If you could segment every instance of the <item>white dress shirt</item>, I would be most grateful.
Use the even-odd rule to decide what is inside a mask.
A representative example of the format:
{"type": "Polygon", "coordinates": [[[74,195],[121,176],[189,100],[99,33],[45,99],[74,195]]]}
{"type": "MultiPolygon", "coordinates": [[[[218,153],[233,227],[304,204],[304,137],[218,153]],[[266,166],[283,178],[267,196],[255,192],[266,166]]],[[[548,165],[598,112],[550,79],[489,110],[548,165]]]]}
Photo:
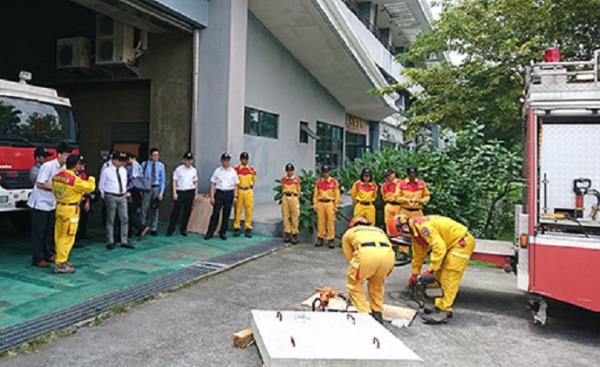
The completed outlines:
{"type": "MultiPolygon", "coordinates": [[[[54,194],[50,191],[39,188],[36,183],[28,200],[28,206],[31,208],[44,211],[51,211],[56,209],[56,200],[54,194]]],[[[43,164],[40,168],[36,182],[45,184],[52,185],[52,178],[57,174],[64,170],[64,164],[62,167],[56,158],[43,164]]]]}
{"type": "Polygon", "coordinates": [[[211,182],[215,184],[217,189],[224,191],[229,191],[234,190],[239,183],[239,179],[237,174],[234,168],[230,167],[226,170],[223,166],[219,166],[214,172],[210,180],[211,182]]]}
{"type": "Polygon", "coordinates": [[[197,172],[196,168],[192,166],[188,168],[183,163],[177,167],[173,173],[173,180],[176,181],[176,190],[190,190],[195,189],[197,180],[198,182],[197,172]]]}
{"type": "Polygon", "coordinates": [[[127,193],[127,171],[125,167],[118,167],[111,165],[103,170],[98,187],[100,191],[103,198],[104,198],[106,194],[112,194],[119,195],[127,193]],[[119,185],[119,181],[117,175],[117,169],[121,180],[121,186],[119,185]]]}

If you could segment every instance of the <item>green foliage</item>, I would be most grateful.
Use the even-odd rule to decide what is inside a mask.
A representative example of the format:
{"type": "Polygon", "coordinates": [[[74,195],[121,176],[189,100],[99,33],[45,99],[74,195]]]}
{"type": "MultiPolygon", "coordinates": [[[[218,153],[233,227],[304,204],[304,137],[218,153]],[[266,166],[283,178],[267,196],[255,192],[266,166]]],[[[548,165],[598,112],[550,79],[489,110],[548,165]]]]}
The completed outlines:
{"type": "Polygon", "coordinates": [[[408,84],[399,84],[380,90],[379,93],[387,93],[417,85],[423,87],[423,92],[417,94],[407,117],[409,129],[414,132],[433,123],[458,130],[470,121],[486,122],[486,135],[517,143],[521,131],[520,127],[525,68],[532,60],[543,61],[544,49],[558,46],[565,60],[586,60],[591,58],[594,50],[600,48],[600,0],[441,0],[443,10],[439,19],[432,23],[433,32],[420,35],[407,53],[398,56],[398,61],[407,66],[404,73],[410,80],[408,84]],[[431,55],[458,54],[464,58],[457,66],[445,61],[435,65],[426,65],[426,61],[431,55]]]}

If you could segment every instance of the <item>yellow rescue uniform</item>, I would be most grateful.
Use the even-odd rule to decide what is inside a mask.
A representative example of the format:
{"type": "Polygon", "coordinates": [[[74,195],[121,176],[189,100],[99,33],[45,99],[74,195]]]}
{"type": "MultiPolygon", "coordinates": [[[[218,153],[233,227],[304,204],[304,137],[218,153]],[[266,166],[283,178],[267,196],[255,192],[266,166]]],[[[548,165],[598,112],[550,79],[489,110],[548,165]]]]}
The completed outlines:
{"type": "Polygon", "coordinates": [[[64,170],[53,177],[52,184],[52,190],[57,201],[55,231],[55,249],[56,253],[55,262],[58,265],[68,262],[70,252],[75,241],[79,220],[81,199],[83,194],[90,193],[95,190],[95,178],[91,176],[86,180],[80,178],[71,170],[64,170]]]}
{"type": "Polygon", "coordinates": [[[342,248],[345,258],[349,265],[346,280],[347,289],[352,302],[359,312],[382,312],[384,299],[384,280],[392,272],[395,262],[395,255],[387,235],[382,229],[372,226],[358,225],[347,230],[342,239],[342,248]],[[364,294],[363,283],[368,282],[369,302],[364,294]]]}
{"type": "Polygon", "coordinates": [[[382,198],[385,202],[384,211],[384,222],[387,224],[390,218],[394,217],[401,213],[401,208],[399,200],[399,179],[395,179],[390,182],[384,182],[381,187],[382,198]]]}
{"type": "Polygon", "coordinates": [[[443,297],[435,299],[435,304],[438,309],[448,312],[452,310],[452,306],[457,295],[462,277],[475,247],[475,239],[468,231],[467,227],[449,218],[435,215],[413,218],[409,221],[413,237],[412,250],[413,248],[412,274],[419,275],[429,252],[431,251],[429,268],[435,275],[443,291],[443,297]]]}
{"type": "Polygon", "coordinates": [[[377,198],[377,194],[378,188],[376,183],[372,182],[364,182],[360,180],[354,183],[352,187],[352,199],[354,203],[354,217],[363,217],[369,220],[371,224],[375,225],[376,217],[375,205],[374,204],[377,198]]]}
{"type": "Polygon", "coordinates": [[[407,178],[400,181],[399,186],[400,195],[399,196],[399,201],[401,205],[401,214],[403,214],[410,218],[415,217],[423,217],[423,207],[430,201],[430,193],[425,182],[422,180],[418,179],[412,182],[407,178]]]}
{"type": "Polygon", "coordinates": [[[239,179],[238,192],[238,198],[235,207],[235,211],[233,227],[239,230],[241,226],[242,210],[244,211],[245,230],[250,230],[254,227],[252,226],[254,199],[253,190],[256,180],[256,172],[254,166],[240,164],[235,167],[239,179]]]}
{"type": "Polygon", "coordinates": [[[301,179],[295,175],[291,177],[286,176],[281,179],[282,191],[282,212],[284,233],[294,235],[299,234],[300,201],[299,197],[301,192],[301,179]]]}
{"type": "Polygon", "coordinates": [[[313,204],[317,212],[317,226],[318,238],[332,240],[335,238],[335,220],[336,222],[335,212],[339,206],[340,202],[340,191],[338,181],[330,177],[327,179],[322,178],[316,181],[313,198],[313,204]]]}

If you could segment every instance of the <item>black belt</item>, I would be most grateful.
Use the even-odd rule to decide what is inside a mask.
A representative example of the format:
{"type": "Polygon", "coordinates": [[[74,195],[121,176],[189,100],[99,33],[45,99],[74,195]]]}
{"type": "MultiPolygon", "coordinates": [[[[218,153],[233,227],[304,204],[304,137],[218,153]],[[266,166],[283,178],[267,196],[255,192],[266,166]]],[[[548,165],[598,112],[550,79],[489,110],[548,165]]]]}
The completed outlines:
{"type": "Polygon", "coordinates": [[[158,185],[151,185],[152,188],[160,187],[160,184],[156,184],[158,185]]]}
{"type": "Polygon", "coordinates": [[[319,202],[327,203],[332,202],[335,200],[329,199],[319,199],[319,202]]]}
{"type": "Polygon", "coordinates": [[[121,194],[109,193],[105,193],[105,195],[113,196],[117,197],[121,197],[125,195],[125,193],[121,194]]]}
{"type": "Polygon", "coordinates": [[[389,201],[387,202],[385,203],[387,204],[394,205],[398,206],[396,205],[401,205],[401,203],[397,202],[389,201]]]}
{"type": "Polygon", "coordinates": [[[78,206],[80,203],[79,202],[69,203],[57,202],[58,205],[69,206],[78,206]]]}
{"type": "Polygon", "coordinates": [[[368,202],[362,201],[358,203],[365,206],[367,206],[373,205],[373,202],[368,202]]]}
{"type": "MultiPolygon", "coordinates": [[[[360,247],[376,247],[378,243],[372,242],[361,243],[360,247]]],[[[384,243],[380,242],[379,245],[381,247],[389,247],[391,246],[386,243],[384,243]]]]}
{"type": "Polygon", "coordinates": [[[250,187],[237,187],[241,190],[248,190],[253,189],[253,186],[248,186],[250,187]]]}
{"type": "Polygon", "coordinates": [[[404,207],[401,209],[413,212],[415,211],[419,211],[422,209],[418,208],[406,208],[404,207]]]}
{"type": "Polygon", "coordinates": [[[284,193],[284,195],[289,197],[292,196],[298,196],[298,194],[294,193],[284,193]]]}
{"type": "Polygon", "coordinates": [[[215,191],[223,193],[232,193],[234,192],[233,188],[232,190],[224,190],[218,189],[215,191]]]}

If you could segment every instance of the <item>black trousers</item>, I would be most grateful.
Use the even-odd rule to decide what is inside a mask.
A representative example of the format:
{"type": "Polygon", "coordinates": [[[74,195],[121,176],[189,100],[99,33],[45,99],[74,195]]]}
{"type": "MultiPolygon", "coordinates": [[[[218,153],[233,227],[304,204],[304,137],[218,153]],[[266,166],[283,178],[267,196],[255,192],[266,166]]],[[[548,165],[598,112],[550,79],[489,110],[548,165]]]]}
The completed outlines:
{"type": "MultiPolygon", "coordinates": [[[[128,202],[129,233],[129,238],[135,233],[140,233],[145,227],[141,220],[141,197],[142,193],[138,190],[134,188],[129,191],[131,196],[128,202]]],[[[118,216],[116,219],[118,220],[118,216]]]]}
{"type": "Polygon", "coordinates": [[[87,236],[87,230],[89,211],[85,211],[83,202],[80,206],[80,215],[77,234],[76,237],[76,241],[78,241],[87,236]]]}
{"type": "Polygon", "coordinates": [[[234,190],[227,191],[217,190],[215,194],[215,200],[209,226],[207,231],[207,235],[213,235],[216,229],[220,214],[222,209],[221,226],[219,234],[223,235],[227,232],[230,215],[234,198],[234,190]]]}
{"type": "Polygon", "coordinates": [[[47,260],[55,255],[54,246],[55,210],[49,211],[44,211],[35,209],[31,209],[31,231],[32,253],[32,260],[33,264],[43,260],[47,260]]]}
{"type": "Polygon", "coordinates": [[[187,231],[188,223],[195,196],[195,189],[190,190],[177,190],[178,199],[175,202],[173,209],[171,213],[170,220],[168,228],[168,232],[170,233],[174,232],[178,221],[181,214],[180,226],[180,231],[183,233],[187,231]],[[183,212],[181,215],[182,210],[183,212]]]}

